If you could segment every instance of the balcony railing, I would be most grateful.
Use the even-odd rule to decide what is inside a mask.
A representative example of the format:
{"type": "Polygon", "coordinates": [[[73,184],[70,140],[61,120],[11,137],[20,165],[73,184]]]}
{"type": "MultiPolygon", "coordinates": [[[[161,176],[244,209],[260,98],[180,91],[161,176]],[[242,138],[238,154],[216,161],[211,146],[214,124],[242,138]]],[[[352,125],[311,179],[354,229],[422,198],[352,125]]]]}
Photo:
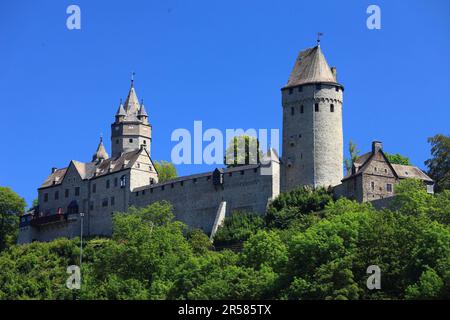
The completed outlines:
{"type": "Polygon", "coordinates": [[[52,215],[43,216],[39,217],[33,217],[35,218],[31,219],[30,224],[33,226],[41,226],[43,225],[67,221],[67,215],[65,214],[54,214],[52,215]]]}

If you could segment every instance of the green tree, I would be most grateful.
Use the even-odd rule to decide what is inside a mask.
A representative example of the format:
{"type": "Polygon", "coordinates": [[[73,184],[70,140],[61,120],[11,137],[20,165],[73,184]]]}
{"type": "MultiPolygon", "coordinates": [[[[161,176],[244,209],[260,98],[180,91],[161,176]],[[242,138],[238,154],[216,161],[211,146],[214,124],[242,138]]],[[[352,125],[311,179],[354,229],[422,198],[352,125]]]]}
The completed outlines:
{"type": "Polygon", "coordinates": [[[283,229],[288,228],[290,224],[296,220],[312,213],[320,211],[324,208],[326,204],[332,201],[332,196],[326,189],[322,188],[313,189],[308,187],[300,187],[284,193],[282,193],[269,205],[266,216],[266,221],[268,226],[283,229]]]}
{"type": "Polygon", "coordinates": [[[358,158],[359,150],[357,150],[357,147],[355,143],[353,143],[350,139],[349,144],[349,152],[350,158],[344,160],[344,164],[346,168],[346,173],[350,172],[353,165],[357,158],[358,158]]]}
{"type": "Polygon", "coordinates": [[[17,238],[18,230],[19,216],[24,212],[26,204],[24,199],[15,193],[11,188],[7,187],[0,187],[0,251],[15,243],[17,238]]]}
{"type": "Polygon", "coordinates": [[[394,154],[390,154],[386,152],[384,152],[385,155],[388,159],[391,164],[410,165],[412,165],[408,157],[406,157],[398,153],[394,154]]]}
{"type": "Polygon", "coordinates": [[[246,135],[242,135],[235,137],[230,141],[225,153],[224,162],[228,168],[246,165],[252,164],[256,164],[260,163],[262,156],[262,152],[260,149],[259,140],[254,137],[246,135]]]}
{"type": "Polygon", "coordinates": [[[450,191],[450,137],[442,134],[438,134],[434,136],[427,139],[430,144],[431,142],[431,152],[432,158],[425,161],[425,163],[429,169],[428,172],[429,176],[435,181],[435,187],[436,193],[446,189],[450,191]]]}
{"type": "Polygon", "coordinates": [[[244,244],[242,255],[244,264],[257,270],[266,265],[274,270],[280,270],[285,266],[288,260],[287,251],[287,247],[282,241],[278,234],[273,231],[267,231],[261,230],[249,238],[244,244]]]}
{"type": "Polygon", "coordinates": [[[444,285],[443,281],[436,272],[436,271],[431,268],[427,268],[422,274],[419,279],[418,283],[409,286],[406,290],[406,299],[437,299],[442,298],[442,292],[444,285]]]}
{"type": "Polygon", "coordinates": [[[178,174],[176,169],[174,165],[164,160],[158,161],[155,160],[154,163],[155,168],[158,174],[158,182],[162,183],[176,178],[178,177],[178,174]]]}
{"type": "Polygon", "coordinates": [[[226,217],[223,224],[219,227],[214,237],[214,241],[215,245],[231,244],[232,243],[242,242],[246,240],[260,229],[264,228],[265,223],[264,219],[261,215],[252,213],[243,212],[235,211],[231,215],[226,217]]]}

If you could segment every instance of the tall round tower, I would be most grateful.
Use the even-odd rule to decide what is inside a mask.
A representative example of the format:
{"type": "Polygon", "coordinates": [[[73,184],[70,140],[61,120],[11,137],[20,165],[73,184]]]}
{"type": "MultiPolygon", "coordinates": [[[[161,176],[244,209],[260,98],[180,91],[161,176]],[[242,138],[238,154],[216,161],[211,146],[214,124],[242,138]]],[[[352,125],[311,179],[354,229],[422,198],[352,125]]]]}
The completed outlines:
{"type": "Polygon", "coordinates": [[[298,186],[326,187],[340,184],[343,177],[343,135],[342,122],[343,86],[337,82],[336,68],[330,68],[324,56],[319,45],[300,52],[287,84],[282,90],[283,122],[283,164],[281,170],[281,190],[286,191],[298,186]]]}

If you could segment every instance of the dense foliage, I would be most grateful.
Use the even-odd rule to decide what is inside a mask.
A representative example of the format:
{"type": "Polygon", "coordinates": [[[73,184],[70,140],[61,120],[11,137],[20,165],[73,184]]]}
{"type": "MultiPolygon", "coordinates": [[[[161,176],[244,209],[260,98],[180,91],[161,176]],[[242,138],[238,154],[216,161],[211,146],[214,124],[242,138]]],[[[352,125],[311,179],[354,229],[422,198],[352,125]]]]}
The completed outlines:
{"type": "Polygon", "coordinates": [[[0,254],[0,299],[267,299],[450,299],[450,192],[446,191],[436,195],[427,194],[419,182],[407,179],[396,188],[398,197],[392,209],[377,211],[369,204],[361,204],[345,199],[333,200],[326,190],[297,189],[282,195],[271,204],[267,219],[246,213],[235,213],[225,220],[225,225],[218,230],[216,241],[223,242],[243,241],[242,251],[236,252],[225,250],[214,250],[207,236],[201,230],[188,230],[184,224],[174,221],[171,206],[166,202],[155,203],[143,209],[132,208],[126,213],[115,213],[114,218],[114,233],[112,239],[91,239],[86,242],[83,257],[81,289],[72,291],[65,287],[67,265],[79,263],[79,239],[67,240],[61,239],[50,242],[11,246],[0,254]],[[381,290],[369,290],[366,286],[368,276],[366,268],[375,264],[381,268],[381,290]]]}
{"type": "Polygon", "coordinates": [[[26,205],[25,200],[15,193],[14,191],[7,187],[0,187],[0,251],[4,250],[7,247],[15,242],[17,237],[18,231],[19,215],[23,213],[26,205]]]}
{"type": "Polygon", "coordinates": [[[413,165],[412,164],[409,159],[409,158],[398,153],[394,154],[392,154],[385,152],[385,155],[388,159],[391,164],[409,165],[413,165]]]}
{"type": "Polygon", "coordinates": [[[450,190],[450,137],[442,134],[438,134],[434,136],[429,138],[428,141],[431,145],[431,150],[432,158],[428,159],[425,163],[429,167],[428,173],[431,178],[435,180],[435,189],[438,193],[443,190],[450,190]]]}
{"type": "Polygon", "coordinates": [[[158,161],[155,160],[154,163],[155,168],[158,174],[158,182],[161,183],[177,178],[178,176],[177,170],[173,164],[164,160],[158,161]]]}
{"type": "Polygon", "coordinates": [[[225,152],[224,161],[228,168],[260,163],[263,155],[260,149],[260,145],[258,139],[252,136],[244,135],[233,137],[229,143],[225,152]]]}

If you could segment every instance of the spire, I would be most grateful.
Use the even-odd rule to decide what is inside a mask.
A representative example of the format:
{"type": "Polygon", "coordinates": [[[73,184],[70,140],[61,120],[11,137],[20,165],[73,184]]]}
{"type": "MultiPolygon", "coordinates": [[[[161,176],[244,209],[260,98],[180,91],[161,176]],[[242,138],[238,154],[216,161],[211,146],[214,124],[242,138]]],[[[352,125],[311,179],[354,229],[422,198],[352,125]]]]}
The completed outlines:
{"type": "Polygon", "coordinates": [[[309,48],[300,52],[294,66],[287,84],[285,87],[290,87],[310,83],[338,83],[321,50],[320,43],[320,32],[318,35],[318,45],[312,48],[309,48]]]}
{"type": "Polygon", "coordinates": [[[128,119],[133,121],[136,117],[140,107],[137,95],[136,94],[134,86],[134,74],[133,72],[132,76],[130,89],[124,105],[126,114],[128,119]]]}
{"type": "Polygon", "coordinates": [[[126,116],[126,114],[125,110],[123,106],[122,99],[120,99],[120,104],[118,110],[116,114],[116,116],[126,116]]]}
{"type": "Polygon", "coordinates": [[[109,157],[108,153],[107,153],[103,143],[103,139],[101,135],[100,137],[100,141],[96,151],[93,156],[92,162],[93,160],[93,162],[105,160],[109,158],[109,157]]]}
{"type": "Polygon", "coordinates": [[[144,104],[144,100],[142,98],[141,102],[141,106],[138,113],[138,116],[143,116],[148,117],[148,115],[145,108],[144,104]]]}

